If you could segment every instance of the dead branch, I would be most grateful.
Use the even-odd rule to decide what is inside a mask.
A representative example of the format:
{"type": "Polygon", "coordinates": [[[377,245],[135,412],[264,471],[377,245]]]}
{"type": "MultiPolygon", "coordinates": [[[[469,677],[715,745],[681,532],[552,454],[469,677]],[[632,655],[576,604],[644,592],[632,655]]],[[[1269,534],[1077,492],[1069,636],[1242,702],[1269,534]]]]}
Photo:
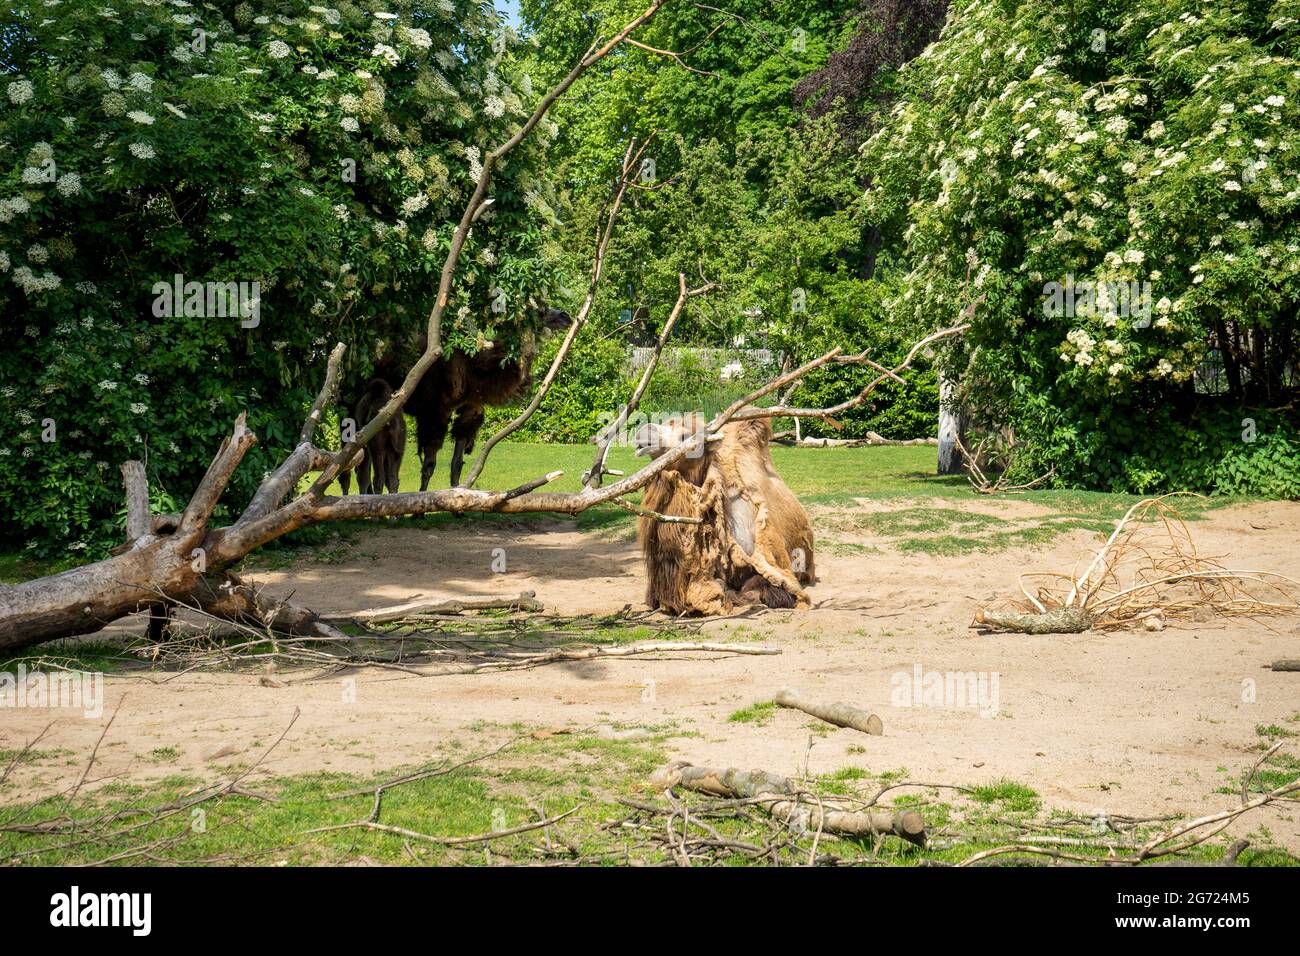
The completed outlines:
{"type": "Polygon", "coordinates": [[[578,811],[584,805],[580,804],[567,811],[549,818],[511,828],[471,836],[455,837],[437,837],[400,827],[383,824],[373,820],[366,820],[306,830],[306,834],[320,833],[360,828],[402,836],[406,838],[443,846],[455,846],[474,843],[480,843],[545,828],[554,824],[578,811]]]}
{"type": "Polygon", "coordinates": [[[797,438],[792,430],[773,434],[773,442],[789,446],[817,448],[838,447],[891,446],[935,446],[939,443],[937,438],[919,438],[903,440],[886,438],[873,431],[869,431],[862,439],[840,439],[811,437],[797,438]]]}
{"type": "Polygon", "coordinates": [[[914,810],[894,812],[876,810],[856,811],[829,810],[821,806],[811,807],[802,802],[803,792],[788,778],[762,771],[699,767],[678,761],[659,769],[650,777],[650,783],[656,790],[667,791],[680,787],[720,797],[752,799],[767,812],[800,833],[816,830],[841,836],[856,837],[892,835],[923,847],[926,840],[924,819],[914,810]]]}
{"type": "Polygon", "coordinates": [[[797,691],[787,687],[780,689],[773,699],[779,706],[796,709],[834,725],[858,730],[869,735],[883,735],[883,723],[878,716],[867,711],[838,702],[827,702],[811,700],[800,695],[797,691]]]}
{"type": "Polygon", "coordinates": [[[1092,628],[1128,628],[1163,629],[1166,620],[1209,612],[1225,616],[1257,616],[1300,611],[1300,581],[1269,571],[1227,568],[1198,553],[1188,525],[1167,500],[1185,492],[1141,500],[1129,508],[1082,573],[1026,572],[1019,577],[1022,600],[1009,609],[979,608],[973,625],[1029,633],[1075,633],[1092,628]],[[1026,586],[1029,578],[1044,582],[1032,591],[1026,586]]]}
{"type": "Polygon", "coordinates": [[[525,409],[488,439],[481,448],[464,482],[465,487],[473,487],[481,473],[488,455],[496,445],[525,424],[541,404],[551,388],[578,334],[587,323],[598,292],[615,223],[642,156],[649,143],[650,137],[638,147],[635,138],[630,142],[621,166],[619,182],[608,208],[603,214],[603,227],[598,238],[586,294],[582,303],[544,378],[525,409]]]}
{"type": "Polygon", "coordinates": [[[609,428],[591,467],[583,476],[583,483],[585,487],[599,486],[606,471],[606,462],[610,448],[620,437],[630,415],[638,406],[658,365],[662,352],[689,298],[709,293],[716,286],[710,281],[695,289],[688,289],[685,275],[679,273],[679,295],[662,329],[651,356],[638,383],[628,401],[620,410],[616,420],[609,428]]]}
{"type": "Polygon", "coordinates": [[[491,597],[454,599],[436,602],[417,601],[360,611],[353,614],[331,616],[329,620],[354,620],[370,625],[387,623],[434,614],[458,615],[468,611],[503,609],[522,611],[539,612],[544,609],[533,590],[523,592],[516,598],[495,598],[491,597]]]}

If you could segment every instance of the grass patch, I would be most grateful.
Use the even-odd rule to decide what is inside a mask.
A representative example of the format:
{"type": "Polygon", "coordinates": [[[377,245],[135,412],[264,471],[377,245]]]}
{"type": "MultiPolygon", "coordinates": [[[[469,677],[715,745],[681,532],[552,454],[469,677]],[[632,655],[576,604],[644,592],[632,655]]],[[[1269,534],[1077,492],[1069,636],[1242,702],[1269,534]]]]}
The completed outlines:
{"type": "Polygon", "coordinates": [[[775,715],[778,708],[776,703],[772,701],[766,701],[754,703],[734,712],[727,718],[730,723],[747,723],[762,726],[768,724],[775,715]]]}
{"type": "Polygon", "coordinates": [[[983,804],[997,804],[1001,809],[1015,813],[1031,813],[1036,811],[1040,804],[1039,795],[1032,789],[1022,784],[1006,779],[1002,779],[992,783],[975,787],[972,794],[973,799],[983,804]]]}

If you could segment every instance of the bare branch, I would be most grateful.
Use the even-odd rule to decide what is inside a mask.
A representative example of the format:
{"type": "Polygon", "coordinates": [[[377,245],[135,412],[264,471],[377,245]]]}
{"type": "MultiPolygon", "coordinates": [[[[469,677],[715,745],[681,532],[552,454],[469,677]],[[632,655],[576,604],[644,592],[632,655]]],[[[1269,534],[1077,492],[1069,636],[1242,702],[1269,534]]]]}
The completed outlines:
{"type": "Polygon", "coordinates": [[[622,431],[631,413],[636,410],[657,367],[661,354],[688,299],[711,291],[716,286],[711,282],[692,290],[688,290],[685,275],[679,273],[679,295],[664,325],[654,350],[632,395],[621,410],[616,420],[610,427],[603,441],[590,470],[583,477],[584,486],[599,486],[606,471],[605,465],[610,448],[622,431]]]}
{"type": "Polygon", "coordinates": [[[615,223],[628,189],[632,182],[632,176],[653,135],[638,148],[635,138],[630,142],[621,167],[619,183],[607,210],[597,244],[587,291],[582,304],[543,380],[527,406],[522,412],[491,436],[482,446],[464,482],[465,487],[473,487],[480,475],[488,456],[498,443],[522,427],[535,412],[550,390],[578,334],[587,323],[599,286],[615,223]]]}

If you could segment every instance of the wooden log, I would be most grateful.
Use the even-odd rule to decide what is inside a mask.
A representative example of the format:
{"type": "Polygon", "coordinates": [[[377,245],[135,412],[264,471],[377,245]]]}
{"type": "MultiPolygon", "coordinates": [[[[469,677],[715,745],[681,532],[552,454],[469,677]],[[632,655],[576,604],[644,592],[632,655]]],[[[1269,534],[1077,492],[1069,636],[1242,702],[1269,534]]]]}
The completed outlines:
{"type": "Polygon", "coordinates": [[[1272,662],[1271,668],[1273,671],[1282,672],[1300,672],[1300,659],[1283,659],[1272,662]]]}
{"type": "Polygon", "coordinates": [[[870,735],[883,735],[883,722],[878,716],[869,712],[843,703],[814,701],[803,697],[794,690],[788,687],[780,689],[773,700],[780,706],[799,710],[833,725],[854,729],[870,735]]]}
{"type": "Polygon", "coordinates": [[[801,795],[797,787],[787,778],[761,770],[747,771],[730,768],[708,768],[677,762],[658,769],[650,778],[650,784],[661,791],[678,787],[729,799],[753,799],[770,814],[800,832],[822,832],[835,835],[854,837],[893,835],[919,846],[924,846],[926,839],[924,820],[921,814],[914,810],[896,812],[885,810],[846,811],[821,806],[813,799],[801,795]]]}
{"type": "Polygon", "coordinates": [[[1044,613],[999,612],[981,609],[976,613],[975,624],[995,630],[1032,634],[1079,633],[1089,630],[1093,622],[1092,616],[1085,610],[1072,607],[1055,609],[1044,613]]]}

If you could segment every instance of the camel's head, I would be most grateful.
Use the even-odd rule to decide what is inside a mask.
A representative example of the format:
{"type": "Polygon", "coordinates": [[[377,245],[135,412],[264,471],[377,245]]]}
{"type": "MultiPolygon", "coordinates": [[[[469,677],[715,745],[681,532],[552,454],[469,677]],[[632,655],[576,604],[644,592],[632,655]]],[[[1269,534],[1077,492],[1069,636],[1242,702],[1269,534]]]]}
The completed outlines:
{"type": "MultiPolygon", "coordinates": [[[[706,424],[704,417],[697,412],[682,416],[674,416],[661,423],[648,423],[640,427],[634,435],[635,455],[656,458],[673,450],[704,428],[706,424]]],[[[691,452],[689,457],[699,457],[703,451],[702,445],[699,452],[691,452]]]]}

